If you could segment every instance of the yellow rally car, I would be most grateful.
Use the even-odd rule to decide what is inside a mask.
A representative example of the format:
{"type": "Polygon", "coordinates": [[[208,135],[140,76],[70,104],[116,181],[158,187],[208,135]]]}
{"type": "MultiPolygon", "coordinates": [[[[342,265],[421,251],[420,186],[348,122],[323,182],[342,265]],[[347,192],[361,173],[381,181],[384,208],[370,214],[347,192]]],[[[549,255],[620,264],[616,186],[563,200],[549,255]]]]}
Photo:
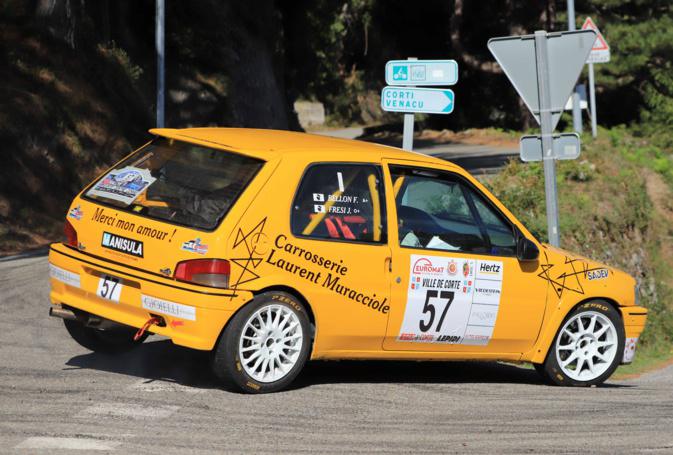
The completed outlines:
{"type": "Polygon", "coordinates": [[[637,305],[636,281],[625,273],[538,242],[489,191],[460,167],[439,159],[379,145],[283,131],[213,128],[151,130],[156,138],[114,166],[75,198],[65,219],[67,242],[54,244],[50,248],[51,314],[63,318],[68,332],[82,347],[111,354],[134,347],[151,332],[169,337],[174,344],[212,352],[213,372],[228,385],[250,392],[269,392],[284,388],[296,377],[308,359],[395,359],[440,360],[461,359],[531,361],[547,380],[560,385],[586,386],[604,382],[620,363],[631,363],[648,311],[637,305]]]}

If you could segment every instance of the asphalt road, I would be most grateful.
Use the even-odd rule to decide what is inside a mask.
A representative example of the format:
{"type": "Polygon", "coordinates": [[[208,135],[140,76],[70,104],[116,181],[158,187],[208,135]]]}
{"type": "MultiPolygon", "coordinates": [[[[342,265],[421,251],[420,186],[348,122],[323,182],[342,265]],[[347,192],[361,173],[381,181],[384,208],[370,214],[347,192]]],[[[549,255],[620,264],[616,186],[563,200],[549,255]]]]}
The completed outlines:
{"type": "Polygon", "coordinates": [[[611,381],[603,387],[584,389],[559,388],[543,385],[533,370],[495,363],[331,362],[310,363],[291,391],[254,397],[220,390],[208,367],[208,355],[174,346],[167,340],[151,339],[134,352],[114,358],[88,352],[71,340],[59,320],[48,317],[47,259],[43,256],[0,261],[0,453],[90,453],[97,450],[121,453],[340,453],[673,453],[673,367],[648,374],[636,380],[611,381]]]}

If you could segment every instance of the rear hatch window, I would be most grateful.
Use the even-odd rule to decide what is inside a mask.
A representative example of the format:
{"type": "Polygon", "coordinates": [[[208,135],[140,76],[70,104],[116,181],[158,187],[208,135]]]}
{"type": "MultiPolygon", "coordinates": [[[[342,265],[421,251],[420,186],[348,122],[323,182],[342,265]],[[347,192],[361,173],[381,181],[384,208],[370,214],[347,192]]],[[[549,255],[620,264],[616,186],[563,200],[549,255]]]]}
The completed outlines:
{"type": "Polygon", "coordinates": [[[127,212],[170,223],[209,231],[216,228],[240,195],[263,165],[263,161],[235,153],[165,138],[158,138],[120,163],[93,184],[85,193],[85,198],[127,212]]]}

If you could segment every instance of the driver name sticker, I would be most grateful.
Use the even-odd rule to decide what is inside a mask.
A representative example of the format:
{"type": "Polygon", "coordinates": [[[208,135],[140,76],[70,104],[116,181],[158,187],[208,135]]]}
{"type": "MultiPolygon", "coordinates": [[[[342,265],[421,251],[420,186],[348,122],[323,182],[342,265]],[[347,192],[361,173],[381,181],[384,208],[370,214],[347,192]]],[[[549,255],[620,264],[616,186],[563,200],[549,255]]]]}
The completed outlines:
{"type": "Polygon", "coordinates": [[[121,169],[108,172],[92,189],[88,191],[87,195],[92,196],[97,196],[119,201],[128,205],[132,204],[139,195],[156,180],[147,169],[142,169],[130,166],[127,166],[121,169]]]}
{"type": "Polygon", "coordinates": [[[410,279],[404,318],[397,341],[474,345],[487,345],[491,338],[496,323],[502,289],[503,265],[500,261],[479,260],[466,258],[412,255],[410,263],[410,279]]]}

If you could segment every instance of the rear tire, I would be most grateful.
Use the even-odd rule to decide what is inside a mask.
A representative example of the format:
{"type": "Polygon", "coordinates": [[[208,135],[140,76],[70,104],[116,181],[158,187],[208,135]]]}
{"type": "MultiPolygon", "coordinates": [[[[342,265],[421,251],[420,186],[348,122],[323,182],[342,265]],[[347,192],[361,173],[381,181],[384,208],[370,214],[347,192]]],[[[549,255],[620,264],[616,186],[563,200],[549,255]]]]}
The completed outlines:
{"type": "Polygon", "coordinates": [[[311,326],[305,308],[293,295],[278,291],[262,293],[241,309],[231,320],[222,334],[213,355],[212,367],[215,374],[228,388],[249,393],[266,393],[279,391],[289,386],[300,372],[308,359],[311,347],[311,326]]]}
{"type": "Polygon", "coordinates": [[[580,305],[567,316],[560,328],[548,353],[544,364],[536,366],[536,370],[548,381],[555,385],[584,387],[601,384],[611,376],[619,365],[624,351],[625,335],[623,324],[620,314],[612,305],[600,300],[595,300],[580,305]]]}
{"type": "Polygon", "coordinates": [[[138,346],[150,335],[147,331],[139,340],[134,341],[133,338],[138,329],[130,327],[122,327],[103,330],[86,326],[77,320],[72,320],[64,319],[64,324],[71,337],[79,344],[90,351],[107,354],[118,354],[129,351],[138,346]]]}

